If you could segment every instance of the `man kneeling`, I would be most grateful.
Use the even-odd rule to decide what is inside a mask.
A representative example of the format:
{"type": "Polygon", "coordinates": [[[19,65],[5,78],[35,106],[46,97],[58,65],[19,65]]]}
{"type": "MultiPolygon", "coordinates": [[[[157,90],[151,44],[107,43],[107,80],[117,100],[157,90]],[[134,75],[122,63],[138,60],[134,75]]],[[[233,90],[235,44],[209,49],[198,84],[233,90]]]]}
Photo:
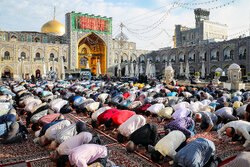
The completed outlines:
{"type": "Polygon", "coordinates": [[[172,158],[173,159],[176,153],[177,148],[181,146],[186,144],[186,137],[183,132],[182,132],[178,130],[174,130],[169,133],[164,137],[156,144],[155,149],[151,154],[151,158],[153,162],[159,162],[159,161],[164,159],[164,157],[168,156],[172,158]]]}
{"type": "Polygon", "coordinates": [[[94,163],[99,162],[105,167],[107,162],[108,156],[108,151],[106,147],[104,146],[99,145],[95,144],[84,144],[82,145],[77,147],[70,151],[69,155],[68,156],[66,155],[60,157],[57,162],[57,166],[60,167],[68,166],[72,165],[86,167],[94,163]]]}

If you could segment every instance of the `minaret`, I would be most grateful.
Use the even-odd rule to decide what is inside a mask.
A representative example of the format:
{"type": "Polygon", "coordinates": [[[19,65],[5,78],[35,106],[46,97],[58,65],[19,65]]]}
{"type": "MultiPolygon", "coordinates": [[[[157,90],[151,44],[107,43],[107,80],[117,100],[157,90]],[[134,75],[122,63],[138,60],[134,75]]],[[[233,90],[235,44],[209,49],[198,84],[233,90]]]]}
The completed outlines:
{"type": "Polygon", "coordinates": [[[195,17],[196,23],[196,28],[198,28],[201,21],[202,22],[204,20],[209,20],[210,11],[204,9],[198,8],[194,10],[195,17]]]}
{"type": "Polygon", "coordinates": [[[56,6],[54,6],[54,13],[53,20],[55,20],[56,8],[56,6]]]}

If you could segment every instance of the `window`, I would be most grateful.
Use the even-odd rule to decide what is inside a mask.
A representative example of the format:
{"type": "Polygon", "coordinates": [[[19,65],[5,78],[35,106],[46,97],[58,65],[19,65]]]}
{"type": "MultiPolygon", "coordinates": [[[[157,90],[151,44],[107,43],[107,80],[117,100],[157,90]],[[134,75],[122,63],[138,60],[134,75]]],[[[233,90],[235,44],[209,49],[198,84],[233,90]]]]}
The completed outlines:
{"type": "Polygon", "coordinates": [[[233,61],[234,57],[234,50],[231,50],[230,53],[230,59],[232,59],[233,61]]]}
{"type": "Polygon", "coordinates": [[[184,36],[182,38],[184,42],[186,39],[186,37],[184,36]]]}
{"type": "Polygon", "coordinates": [[[241,58],[246,59],[247,50],[245,49],[244,48],[243,57],[241,58]]]}
{"type": "Polygon", "coordinates": [[[230,50],[230,59],[232,59],[233,61],[234,57],[234,50],[230,50]]]}
{"type": "Polygon", "coordinates": [[[47,42],[47,38],[45,36],[43,39],[43,43],[46,43],[47,42]]]}
{"type": "Polygon", "coordinates": [[[21,57],[22,59],[26,59],[26,53],[25,52],[21,52],[21,57]]]}
{"type": "Polygon", "coordinates": [[[7,35],[5,33],[3,36],[3,41],[6,41],[7,39],[7,35]]]}
{"type": "Polygon", "coordinates": [[[40,57],[40,53],[38,51],[35,56],[35,61],[38,60],[42,59],[40,57]]]}
{"type": "Polygon", "coordinates": [[[10,54],[7,50],[4,54],[4,59],[6,60],[10,60],[10,54]]]}
{"type": "Polygon", "coordinates": [[[28,42],[31,42],[31,36],[28,36],[28,42]]]}
{"type": "Polygon", "coordinates": [[[219,51],[214,50],[216,51],[213,50],[211,54],[211,60],[214,61],[219,61],[219,51]]]}
{"type": "Polygon", "coordinates": [[[216,54],[216,60],[220,61],[219,60],[219,51],[217,51],[216,54]]]}
{"type": "Polygon", "coordinates": [[[184,62],[185,60],[185,56],[183,54],[179,56],[179,62],[184,62]]]}
{"type": "Polygon", "coordinates": [[[174,63],[175,61],[175,56],[173,55],[171,55],[171,62],[174,63]]]}
{"type": "Polygon", "coordinates": [[[52,53],[51,52],[49,60],[52,61],[53,61],[54,57],[54,54],[52,53]]]}
{"type": "Polygon", "coordinates": [[[234,54],[234,50],[229,50],[231,51],[228,50],[226,51],[224,52],[226,52],[224,56],[224,60],[233,60],[234,54]]]}
{"type": "Polygon", "coordinates": [[[22,34],[21,39],[21,41],[24,42],[24,36],[22,34]]]}
{"type": "Polygon", "coordinates": [[[37,36],[35,39],[35,42],[40,42],[40,40],[37,36]]]}
{"type": "Polygon", "coordinates": [[[123,57],[121,57],[121,63],[123,63],[123,57]]]}
{"type": "Polygon", "coordinates": [[[191,62],[195,61],[195,54],[190,54],[189,57],[189,61],[191,62]]]}
{"type": "Polygon", "coordinates": [[[65,56],[63,56],[63,62],[66,62],[67,61],[65,56]]]}

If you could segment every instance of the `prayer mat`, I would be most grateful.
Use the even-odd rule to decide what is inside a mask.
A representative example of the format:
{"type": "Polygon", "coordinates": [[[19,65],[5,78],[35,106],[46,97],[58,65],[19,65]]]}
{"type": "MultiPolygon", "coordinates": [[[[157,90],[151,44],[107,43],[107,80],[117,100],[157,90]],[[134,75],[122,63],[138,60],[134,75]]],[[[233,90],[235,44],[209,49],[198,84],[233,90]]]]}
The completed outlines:
{"type": "Polygon", "coordinates": [[[119,144],[116,145],[108,146],[108,150],[110,150],[110,154],[109,159],[114,162],[117,166],[137,167],[149,167],[160,166],[151,162],[145,158],[142,157],[142,155],[134,153],[128,153],[124,147],[119,144]]]}
{"type": "MultiPolygon", "coordinates": [[[[119,144],[115,138],[112,137],[114,136],[110,134],[109,135],[110,131],[101,131],[97,129],[92,129],[92,127],[88,124],[86,124],[88,128],[88,130],[91,130],[91,133],[98,133],[100,136],[102,143],[102,145],[105,145],[110,151],[110,153],[109,160],[113,162],[118,166],[129,167],[139,167],[143,166],[148,167],[155,166],[159,166],[159,165],[152,162],[149,158],[144,155],[137,153],[128,153],[126,150],[124,145],[123,144],[119,144]]],[[[87,120],[83,117],[77,117],[77,115],[73,114],[65,114],[65,117],[73,122],[79,121],[80,120],[85,121],[87,120]]]]}
{"type": "Polygon", "coordinates": [[[0,144],[0,166],[4,164],[12,163],[29,160],[46,157],[50,156],[49,155],[49,151],[42,147],[34,143],[33,140],[35,138],[33,134],[29,134],[28,136],[28,140],[21,143],[7,144],[0,144]]]}

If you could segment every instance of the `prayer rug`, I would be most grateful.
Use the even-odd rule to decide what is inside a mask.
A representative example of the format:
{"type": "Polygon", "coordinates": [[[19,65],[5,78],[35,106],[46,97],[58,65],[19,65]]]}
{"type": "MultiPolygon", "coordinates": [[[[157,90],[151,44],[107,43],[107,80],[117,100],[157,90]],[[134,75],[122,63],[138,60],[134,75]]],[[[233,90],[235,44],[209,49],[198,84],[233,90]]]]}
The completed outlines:
{"type": "Polygon", "coordinates": [[[4,145],[6,144],[0,144],[0,166],[4,164],[12,163],[29,160],[45,157],[48,157],[50,152],[43,147],[41,147],[33,142],[34,136],[33,134],[29,134],[28,136],[28,140],[21,143],[10,144],[4,145]]]}
{"type": "MultiPolygon", "coordinates": [[[[15,165],[14,167],[18,166],[25,167],[45,166],[49,166],[53,165],[49,159],[49,151],[42,147],[36,144],[34,144],[33,139],[35,138],[33,134],[28,134],[28,140],[21,143],[12,144],[6,145],[0,144],[0,166],[7,166],[9,167],[15,165]]],[[[102,131],[97,129],[93,129],[89,123],[90,119],[83,115],[71,114],[65,114],[65,118],[71,121],[72,123],[80,120],[86,123],[88,129],[92,134],[96,133],[99,134],[102,144],[103,145],[107,146],[108,150],[110,150],[110,155],[109,160],[113,161],[117,166],[130,167],[139,167],[143,166],[147,167],[154,166],[161,166],[154,163],[150,160],[150,155],[148,152],[141,154],[137,152],[133,153],[128,153],[125,148],[123,144],[119,144],[112,133],[111,135],[110,131],[102,131]]],[[[215,142],[216,148],[216,155],[220,157],[224,161],[240,153],[240,151],[235,151],[234,147],[238,145],[234,145],[226,144],[231,140],[227,136],[223,136],[224,144],[218,144],[218,137],[216,132],[202,133],[201,132],[187,140],[190,142],[199,137],[203,137],[215,142]]],[[[164,132],[163,123],[158,124],[157,119],[149,117],[146,122],[155,124],[158,128],[158,133],[164,132]]]]}
{"type": "MultiPolygon", "coordinates": [[[[123,144],[119,144],[112,134],[110,134],[110,131],[106,131],[104,132],[97,129],[92,129],[90,125],[87,124],[88,130],[91,130],[91,133],[98,133],[100,136],[102,143],[102,145],[105,145],[110,151],[110,155],[109,160],[110,160],[116,164],[117,166],[130,167],[139,167],[143,166],[148,167],[155,166],[159,166],[158,164],[154,164],[149,158],[144,155],[137,153],[128,153],[125,148],[123,144]]],[[[87,120],[83,117],[77,117],[77,115],[71,114],[66,114],[65,117],[73,122],[79,121],[80,120],[85,121],[87,120]]]]}
{"type": "Polygon", "coordinates": [[[43,158],[41,159],[37,159],[29,161],[22,161],[20,162],[12,163],[1,165],[3,167],[52,167],[56,165],[52,163],[49,158],[43,158]]]}
{"type": "Polygon", "coordinates": [[[124,147],[119,144],[116,145],[108,146],[107,146],[110,151],[110,154],[109,159],[115,163],[115,164],[120,166],[137,167],[143,167],[141,166],[149,167],[158,166],[158,165],[151,162],[143,158],[137,154],[135,153],[128,153],[124,147]]]}

